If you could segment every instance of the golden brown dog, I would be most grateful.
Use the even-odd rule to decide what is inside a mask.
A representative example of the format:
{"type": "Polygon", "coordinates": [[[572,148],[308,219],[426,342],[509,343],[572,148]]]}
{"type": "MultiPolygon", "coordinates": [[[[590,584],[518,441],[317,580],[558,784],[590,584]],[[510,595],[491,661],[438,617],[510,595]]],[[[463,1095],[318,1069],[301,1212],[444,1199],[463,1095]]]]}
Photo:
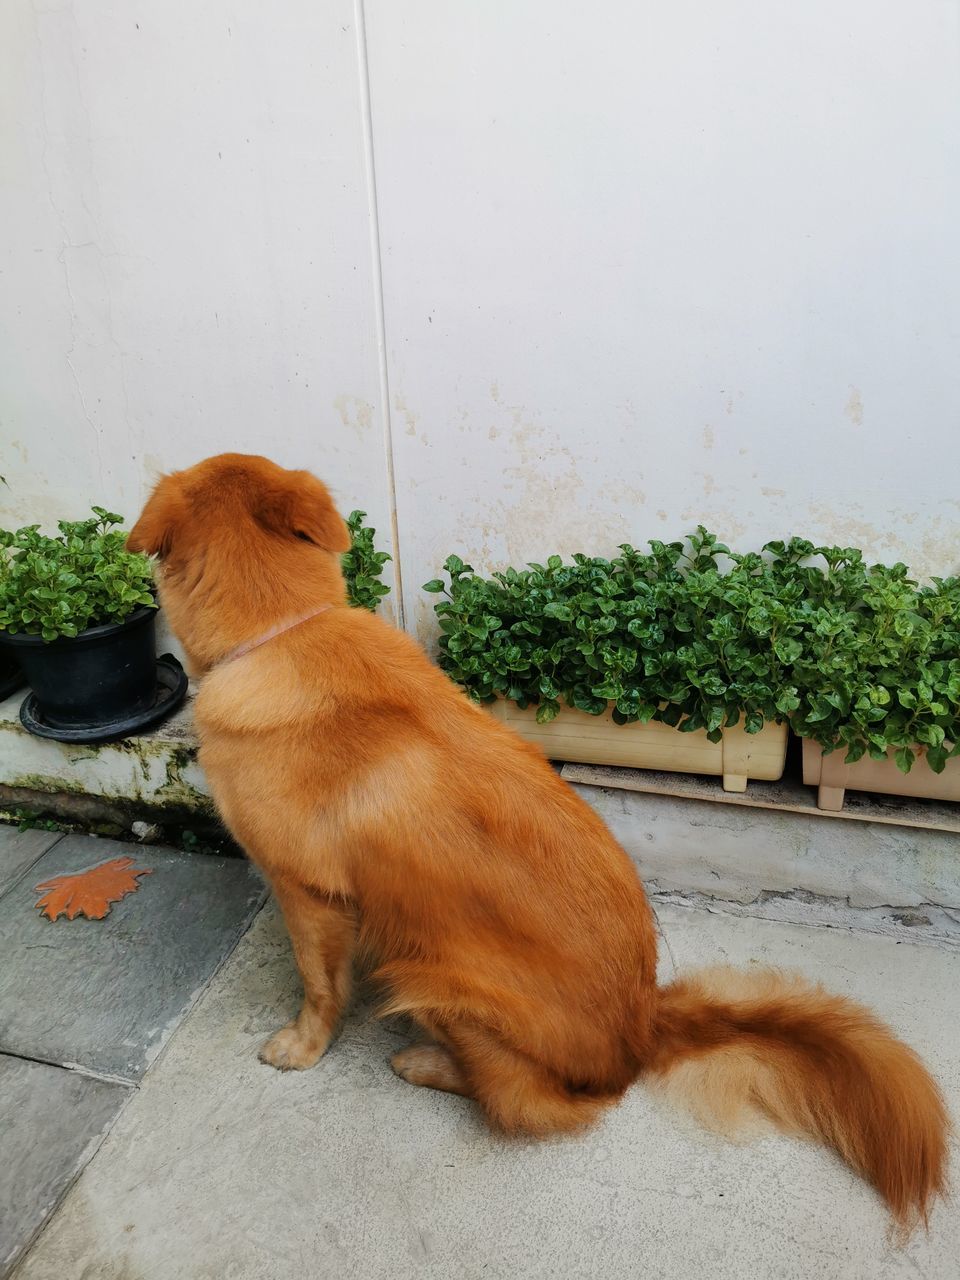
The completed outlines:
{"type": "Polygon", "coordinates": [[[585,1126],[641,1076],[655,1079],[714,1121],[731,1122],[752,1105],[789,1130],[813,1135],[834,1148],[881,1193],[900,1227],[912,1227],[944,1187],[947,1120],[939,1091],[916,1056],[866,1010],[808,983],[769,972],[709,971],[656,988],[656,930],[633,864],[587,804],[561,781],[542,755],[469,701],[407,636],[365,611],[347,607],[339,560],[349,536],[323,485],[307,472],[284,470],[263,458],[226,454],[161,479],[129,538],[129,547],[158,556],[161,601],[202,683],[195,707],[203,767],[225,823],[269,879],[283,910],[306,991],[301,1013],[265,1045],[261,1058],[280,1069],[311,1067],[325,1051],[348,997],[352,957],[357,947],[376,960],[375,977],[388,992],[387,1011],[409,1013],[432,1041],[397,1053],[392,1065],[405,1080],[474,1097],[496,1127],[537,1136],[585,1126]]]}

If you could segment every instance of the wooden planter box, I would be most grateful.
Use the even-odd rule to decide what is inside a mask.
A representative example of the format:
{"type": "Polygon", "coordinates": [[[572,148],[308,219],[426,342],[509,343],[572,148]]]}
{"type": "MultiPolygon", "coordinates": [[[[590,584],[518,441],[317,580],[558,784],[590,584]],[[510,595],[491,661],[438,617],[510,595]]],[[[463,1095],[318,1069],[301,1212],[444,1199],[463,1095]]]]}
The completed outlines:
{"type": "Polygon", "coordinates": [[[536,722],[536,708],[521,709],[514,703],[500,698],[487,709],[528,741],[540,747],[549,758],[563,761],[722,776],[724,791],[744,792],[748,779],[778,781],[784,770],[787,741],[787,725],[767,724],[758,734],[747,734],[741,725],[724,730],[721,743],[710,743],[705,730],[686,733],[658,722],[616,725],[609,711],[599,717],[565,706],[556,719],[544,725],[536,722]]]}
{"type": "Polygon", "coordinates": [[[803,738],[803,780],[805,784],[818,787],[818,808],[837,812],[844,806],[845,789],[954,801],[960,801],[960,756],[949,760],[941,774],[934,773],[923,759],[918,759],[909,774],[904,774],[897,768],[892,747],[886,760],[874,760],[865,756],[852,765],[844,762],[845,751],[842,747],[825,756],[819,744],[803,738]]]}

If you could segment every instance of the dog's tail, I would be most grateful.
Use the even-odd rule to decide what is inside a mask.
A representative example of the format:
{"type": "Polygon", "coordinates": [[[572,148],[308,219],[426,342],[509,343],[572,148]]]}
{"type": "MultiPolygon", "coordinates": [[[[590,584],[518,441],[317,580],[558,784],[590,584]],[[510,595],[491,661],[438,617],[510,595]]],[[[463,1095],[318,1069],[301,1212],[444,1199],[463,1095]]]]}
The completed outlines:
{"type": "Polygon", "coordinates": [[[903,1235],[928,1218],[931,1201],[945,1190],[948,1120],[941,1093],[917,1056],[867,1010],[816,985],[772,971],[745,973],[728,968],[695,972],[659,990],[652,1046],[645,1056],[644,1076],[658,1081],[668,1095],[713,1128],[728,1132],[759,1111],[784,1130],[817,1138],[834,1149],[881,1194],[903,1235]]]}

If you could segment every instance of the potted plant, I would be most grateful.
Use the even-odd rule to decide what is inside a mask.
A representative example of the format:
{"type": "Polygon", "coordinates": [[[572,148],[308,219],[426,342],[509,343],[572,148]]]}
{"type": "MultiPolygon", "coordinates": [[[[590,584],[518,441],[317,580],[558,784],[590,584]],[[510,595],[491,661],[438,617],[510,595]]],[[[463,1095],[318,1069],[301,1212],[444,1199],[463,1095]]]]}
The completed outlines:
{"type": "Polygon", "coordinates": [[[771,563],[760,555],[737,556],[701,526],[688,544],[653,541],[645,554],[624,543],[613,560],[576,555],[568,565],[557,555],[521,570],[510,568],[485,580],[455,555],[444,562],[450,586],[435,578],[424,589],[446,597],[434,607],[440,621],[439,664],[472,695],[554,759],[722,775],[725,790],[742,791],[749,778],[778,779],[783,772],[787,735],[786,718],[796,705],[796,694],[784,672],[796,655],[796,642],[789,633],[795,602],[782,600],[771,563]]]}
{"type": "Polygon", "coordinates": [[[125,551],[121,517],[95,506],[93,517],[77,522],[60,521],[58,535],[47,536],[35,525],[0,534],[0,645],[17,658],[33,691],[21,708],[21,720],[33,732],[66,740],[88,741],[117,736],[155,721],[177,706],[186,691],[186,679],[177,661],[167,656],[158,663],[155,654],[156,603],[151,587],[151,570],[146,557],[125,551]]]}
{"type": "Polygon", "coordinates": [[[804,781],[818,787],[819,808],[840,810],[846,788],[960,801],[960,604],[960,578],[934,579],[930,586],[918,587],[903,564],[866,566],[860,550],[817,547],[796,538],[789,544],[771,544],[770,548],[789,574],[803,576],[804,606],[794,627],[801,650],[791,669],[798,693],[798,704],[791,717],[794,730],[803,737],[804,781]],[[825,567],[810,566],[811,558],[818,558],[825,567]]]}

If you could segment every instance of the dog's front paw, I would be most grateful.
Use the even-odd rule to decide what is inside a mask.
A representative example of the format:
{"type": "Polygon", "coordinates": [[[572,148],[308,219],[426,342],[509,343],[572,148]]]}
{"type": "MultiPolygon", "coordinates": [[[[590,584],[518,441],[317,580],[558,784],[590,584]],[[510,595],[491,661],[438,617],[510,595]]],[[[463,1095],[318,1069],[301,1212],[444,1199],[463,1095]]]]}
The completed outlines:
{"type": "Polygon", "coordinates": [[[303,1032],[295,1022],[275,1034],[260,1050],[259,1057],[261,1061],[282,1071],[293,1070],[304,1070],[314,1066],[326,1050],[329,1036],[320,1040],[303,1032]]]}

